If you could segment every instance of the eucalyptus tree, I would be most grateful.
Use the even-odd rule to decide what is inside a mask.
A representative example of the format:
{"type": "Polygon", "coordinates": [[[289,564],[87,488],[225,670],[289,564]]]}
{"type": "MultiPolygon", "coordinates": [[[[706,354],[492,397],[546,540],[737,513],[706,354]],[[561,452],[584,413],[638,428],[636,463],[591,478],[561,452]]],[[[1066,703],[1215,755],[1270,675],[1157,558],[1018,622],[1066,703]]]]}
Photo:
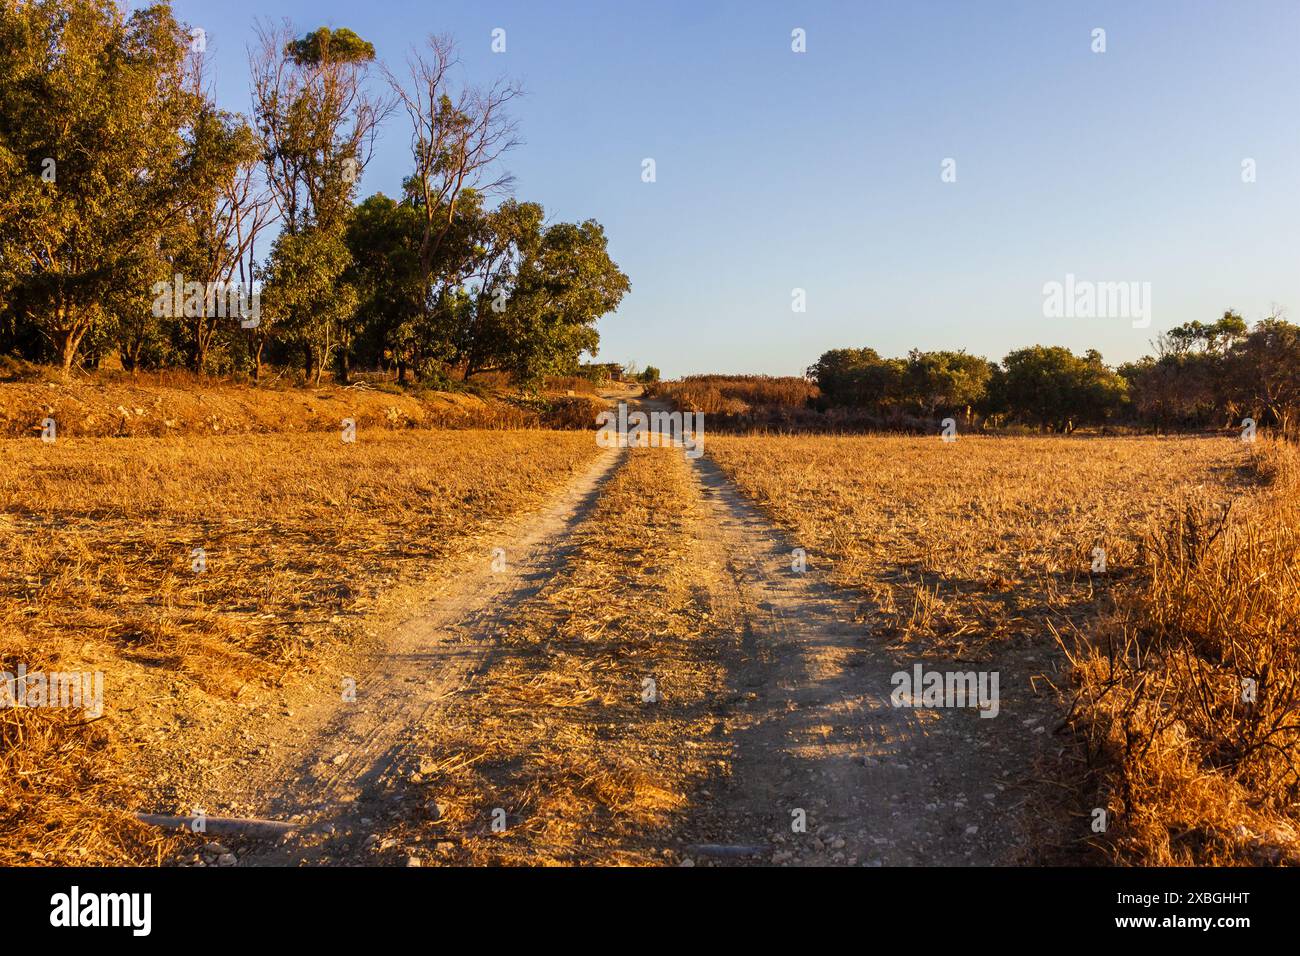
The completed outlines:
{"type": "Polygon", "coordinates": [[[284,227],[271,252],[264,289],[267,318],[280,322],[280,334],[303,347],[307,378],[318,382],[340,345],[349,338],[345,326],[354,319],[357,294],[340,280],[351,261],[345,234],[358,182],[372,155],[378,128],[393,105],[370,91],[366,81],[375,56],[374,47],[346,27],[334,30],[324,27],[297,39],[287,21],[276,26],[259,25],[257,45],[250,54],[255,120],[263,144],[263,168],[284,227]]]}

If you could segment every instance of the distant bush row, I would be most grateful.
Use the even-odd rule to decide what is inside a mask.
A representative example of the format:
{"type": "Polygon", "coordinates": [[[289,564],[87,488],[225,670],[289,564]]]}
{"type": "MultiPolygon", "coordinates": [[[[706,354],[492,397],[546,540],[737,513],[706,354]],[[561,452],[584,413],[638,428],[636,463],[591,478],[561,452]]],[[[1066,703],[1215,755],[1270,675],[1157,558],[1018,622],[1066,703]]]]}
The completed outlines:
{"type": "Polygon", "coordinates": [[[961,351],[912,351],[904,358],[884,358],[872,348],[843,348],[826,351],[802,378],[695,376],[659,385],[655,391],[684,409],[716,415],[715,427],[858,430],[931,431],[942,418],[953,417],[972,427],[1022,427],[1067,434],[1082,426],[1133,426],[1161,431],[1240,427],[1245,419],[1294,435],[1300,423],[1300,328],[1275,315],[1249,326],[1238,314],[1229,311],[1213,324],[1186,323],[1158,337],[1155,355],[1112,369],[1095,349],[1078,356],[1066,348],[1035,346],[1011,351],[1000,363],[961,351]]]}
{"type": "Polygon", "coordinates": [[[873,349],[838,349],[825,353],[807,373],[821,391],[820,407],[857,408],[885,418],[902,415],[928,419],[948,415],[979,417],[994,425],[1016,423],[1065,434],[1082,425],[1133,424],[1164,430],[1231,426],[1249,418],[1290,434],[1300,422],[1300,328],[1275,315],[1257,323],[1252,330],[1238,314],[1229,311],[1214,324],[1186,323],[1158,337],[1157,354],[1111,369],[1095,349],[1078,356],[1066,348],[1035,346],[1012,351],[999,364],[964,352],[912,350],[906,358],[881,358],[873,349]]]}

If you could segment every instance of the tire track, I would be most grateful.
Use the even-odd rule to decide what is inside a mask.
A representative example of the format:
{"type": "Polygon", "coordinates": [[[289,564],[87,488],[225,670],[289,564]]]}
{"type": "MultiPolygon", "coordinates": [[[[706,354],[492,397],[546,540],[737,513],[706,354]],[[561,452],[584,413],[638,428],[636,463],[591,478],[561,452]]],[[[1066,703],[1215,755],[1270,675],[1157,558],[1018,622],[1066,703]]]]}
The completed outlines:
{"type": "Polygon", "coordinates": [[[303,716],[292,730],[302,741],[297,757],[259,767],[260,792],[273,791],[260,815],[301,824],[280,845],[246,854],[242,865],[283,865],[299,862],[350,862],[357,852],[356,837],[378,819],[396,814],[404,791],[406,755],[418,724],[455,697],[487,662],[497,634],[511,612],[567,561],[570,533],[592,510],[604,485],[624,459],[625,452],[613,448],[602,454],[545,509],[504,527],[495,537],[504,551],[504,566],[485,553],[479,563],[445,582],[438,594],[396,629],[370,671],[356,680],[355,702],[338,701],[316,714],[303,716]]]}
{"type": "Polygon", "coordinates": [[[996,863],[1015,846],[1013,815],[996,806],[1008,772],[987,740],[990,722],[967,710],[894,708],[890,675],[913,664],[894,659],[855,618],[856,599],[828,585],[815,567],[815,555],[805,573],[792,570],[793,549],[769,520],[707,457],[694,462],[701,495],[709,502],[710,518],[701,524],[710,566],[704,578],[717,623],[732,632],[734,709],[730,732],[733,744],[732,776],[716,805],[702,813],[700,844],[710,844],[719,863],[757,862],[797,865],[972,865],[996,863]],[[728,854],[725,847],[765,847],[763,854],[728,854]],[[794,833],[795,811],[803,811],[807,833],[794,833]]]}

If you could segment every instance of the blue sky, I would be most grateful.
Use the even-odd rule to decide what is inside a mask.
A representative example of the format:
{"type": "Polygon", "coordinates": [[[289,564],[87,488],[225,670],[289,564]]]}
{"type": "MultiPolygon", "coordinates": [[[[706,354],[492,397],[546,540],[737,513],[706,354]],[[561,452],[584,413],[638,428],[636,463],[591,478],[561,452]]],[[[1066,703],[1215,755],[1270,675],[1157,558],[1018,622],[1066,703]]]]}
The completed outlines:
{"type": "MultiPolygon", "coordinates": [[[[300,34],[321,25],[351,27],[396,69],[427,33],[451,33],[459,41],[465,79],[478,84],[508,74],[528,90],[516,110],[525,144],[508,157],[518,197],[541,202],[552,220],[598,219],[633,287],[618,312],[601,320],[601,359],[656,364],[669,376],[708,371],[798,374],[829,347],[870,345],[886,355],[922,348],[962,348],[994,358],[1034,342],[1097,349],[1113,364],[1143,355],[1156,332],[1191,319],[1212,320],[1231,306],[1253,321],[1280,303],[1300,322],[1300,2],[1274,2],[814,2],[438,2],[434,0],[177,0],[177,15],[207,32],[218,97],[226,109],[248,109],[246,49],[256,17],[288,17],[300,34]],[[1045,319],[1042,286],[1069,273],[1085,280],[1151,282],[1152,325],[1142,330],[1123,318],[1045,319]],[[491,53],[491,30],[506,29],[507,52],[491,53]],[[807,53],[790,51],[795,27],[806,30],[807,53]],[[940,181],[945,158],[956,159],[957,182],[940,181]],[[791,311],[794,288],[806,289],[807,312],[791,311]],[[1092,30],[1106,30],[1106,53],[1092,53],[1092,30]],[[641,163],[656,161],[657,182],[641,182],[641,163]],[[1256,182],[1242,183],[1241,163],[1255,160],[1256,182]]],[[[396,193],[409,166],[407,121],[399,112],[388,124],[361,191],[396,193]]]]}

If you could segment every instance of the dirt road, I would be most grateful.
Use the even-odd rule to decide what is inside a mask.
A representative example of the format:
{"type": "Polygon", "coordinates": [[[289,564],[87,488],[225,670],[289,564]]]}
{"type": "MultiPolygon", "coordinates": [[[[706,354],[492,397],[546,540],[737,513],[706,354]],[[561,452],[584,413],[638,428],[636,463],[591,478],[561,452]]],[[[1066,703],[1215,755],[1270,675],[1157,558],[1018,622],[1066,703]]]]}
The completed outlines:
{"type": "MultiPolygon", "coordinates": [[[[857,596],[828,586],[811,555],[806,571],[795,570],[792,543],[705,457],[692,463],[697,495],[705,503],[698,585],[718,632],[731,687],[721,719],[731,766],[720,788],[693,802],[664,852],[682,862],[841,865],[986,864],[1011,860],[1017,848],[1017,788],[1043,738],[1032,735],[1050,716],[1047,703],[1004,691],[1015,670],[1005,673],[999,719],[986,721],[970,708],[914,709],[893,706],[891,677],[916,663],[892,657],[859,620],[857,596]]],[[[571,534],[586,518],[627,452],[611,448],[544,510],[500,529],[498,551],[486,549],[457,575],[447,578],[395,629],[366,673],[357,676],[354,695],[320,701],[284,722],[273,747],[231,783],[221,802],[253,809],[252,815],[293,824],[288,837],[241,847],[241,865],[342,864],[373,861],[374,833],[403,814],[416,728],[441,709],[453,708],[476,674],[491,666],[498,632],[520,605],[565,566],[571,534]]]]}

